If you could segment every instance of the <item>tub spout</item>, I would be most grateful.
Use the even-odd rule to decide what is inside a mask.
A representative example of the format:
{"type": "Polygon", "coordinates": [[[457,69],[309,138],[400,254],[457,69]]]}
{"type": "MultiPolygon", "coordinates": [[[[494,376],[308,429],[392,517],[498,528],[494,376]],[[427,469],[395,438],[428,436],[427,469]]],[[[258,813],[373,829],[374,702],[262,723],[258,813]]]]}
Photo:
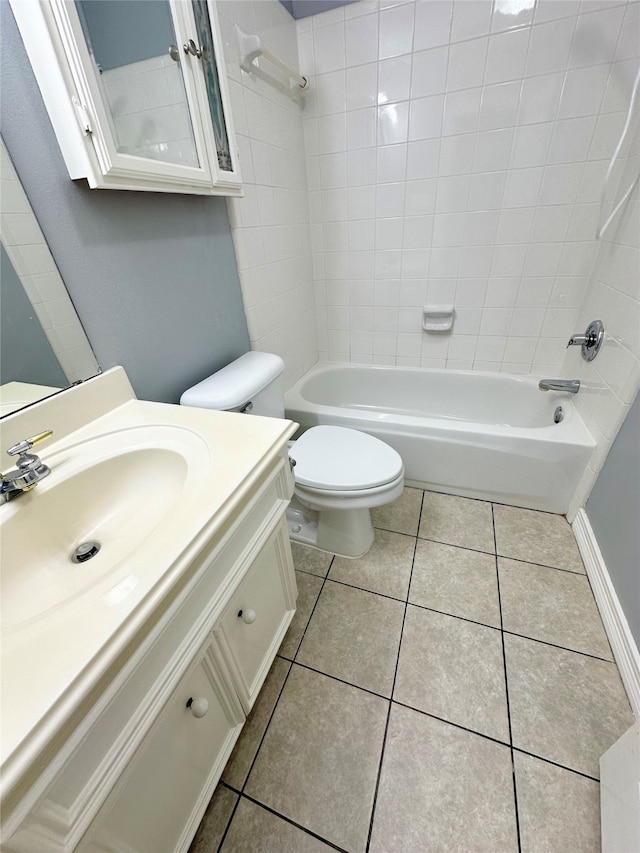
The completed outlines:
{"type": "Polygon", "coordinates": [[[558,391],[562,391],[575,394],[580,390],[580,380],[545,379],[540,381],[538,386],[540,390],[545,391],[551,390],[558,391]]]}

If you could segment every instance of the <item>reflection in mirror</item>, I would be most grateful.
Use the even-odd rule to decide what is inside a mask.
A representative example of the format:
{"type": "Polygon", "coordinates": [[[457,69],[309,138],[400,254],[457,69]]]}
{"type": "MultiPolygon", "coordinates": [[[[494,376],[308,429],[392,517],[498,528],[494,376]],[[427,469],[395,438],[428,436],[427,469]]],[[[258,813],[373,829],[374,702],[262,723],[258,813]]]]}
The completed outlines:
{"type": "Polygon", "coordinates": [[[182,74],[183,49],[176,36],[167,0],[129,0],[125,3],[111,0],[76,0],[75,5],[103,93],[104,103],[109,106],[111,128],[119,152],[166,162],[197,167],[199,163],[182,74]]]}
{"type": "Polygon", "coordinates": [[[0,145],[1,171],[0,268],[0,400],[1,414],[5,415],[80,380],[86,379],[99,372],[98,364],[5,147],[3,141],[0,145]]]}

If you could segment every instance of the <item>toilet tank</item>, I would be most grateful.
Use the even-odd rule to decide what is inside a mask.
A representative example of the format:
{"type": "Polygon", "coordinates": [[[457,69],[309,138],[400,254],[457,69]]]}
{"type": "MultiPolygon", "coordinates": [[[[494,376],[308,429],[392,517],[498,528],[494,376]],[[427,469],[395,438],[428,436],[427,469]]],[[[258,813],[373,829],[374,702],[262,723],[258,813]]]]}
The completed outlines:
{"type": "Polygon", "coordinates": [[[181,405],[227,411],[242,411],[246,409],[253,414],[274,417],[284,417],[283,359],[274,354],[250,351],[201,382],[184,392],[180,400],[181,405]],[[252,406],[247,409],[249,402],[252,406]]]}

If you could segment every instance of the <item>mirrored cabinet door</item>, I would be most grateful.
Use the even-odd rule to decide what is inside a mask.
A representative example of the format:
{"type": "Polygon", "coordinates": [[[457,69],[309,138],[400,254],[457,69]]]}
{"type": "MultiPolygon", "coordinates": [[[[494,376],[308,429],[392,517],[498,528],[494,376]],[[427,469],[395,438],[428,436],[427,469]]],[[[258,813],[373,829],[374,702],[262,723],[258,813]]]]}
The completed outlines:
{"type": "Polygon", "coordinates": [[[86,177],[91,187],[237,195],[241,186],[223,62],[214,3],[206,0],[11,0],[12,8],[72,178],[86,177]]]}
{"type": "Polygon", "coordinates": [[[193,167],[200,166],[195,130],[191,118],[183,73],[184,55],[177,45],[178,40],[168,0],[76,0],[75,4],[95,79],[98,85],[117,153],[193,167]]]}

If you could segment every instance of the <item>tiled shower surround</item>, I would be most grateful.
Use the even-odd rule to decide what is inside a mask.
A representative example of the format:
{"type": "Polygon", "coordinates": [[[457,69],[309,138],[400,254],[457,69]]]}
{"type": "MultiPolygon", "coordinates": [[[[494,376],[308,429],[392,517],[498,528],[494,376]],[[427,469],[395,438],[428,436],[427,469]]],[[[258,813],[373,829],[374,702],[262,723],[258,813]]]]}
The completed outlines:
{"type": "Polygon", "coordinates": [[[605,169],[622,127],[638,58],[638,4],[588,2],[492,2],[488,0],[435,0],[400,3],[374,3],[363,1],[297,22],[301,71],[312,76],[313,90],[304,113],[320,355],[320,359],[420,366],[553,374],[562,364],[566,342],[578,322],[598,248],[594,236],[605,169]],[[420,327],[423,305],[453,304],[456,312],[452,334],[423,334],[420,327]]]}
{"type": "MultiPolygon", "coordinates": [[[[621,133],[640,56],[640,3],[593,0],[539,0],[534,4],[484,0],[359,1],[295,22],[275,0],[221,0],[219,7],[246,188],[245,197],[228,202],[252,346],[279,353],[285,360],[288,387],[318,359],[442,368],[502,371],[581,379],[576,405],[599,445],[568,514],[570,521],[585,501],[640,384],[640,230],[637,190],[600,241],[594,238],[607,165],[621,133]],[[303,108],[240,69],[236,27],[260,35],[267,47],[311,80],[303,108]],[[608,336],[596,362],[583,363],[578,348],[564,349],[571,333],[583,331],[591,319],[603,319],[608,336]],[[423,305],[454,305],[455,317],[451,334],[425,334],[420,327],[423,305]]],[[[613,175],[605,209],[622,194],[638,169],[637,121],[613,175]]]]}
{"type": "Polygon", "coordinates": [[[268,84],[241,71],[236,26],[246,33],[259,35],[270,50],[293,69],[298,67],[295,22],[281,4],[273,0],[248,1],[221,0],[217,4],[223,36],[233,114],[240,149],[244,198],[227,200],[245,309],[252,349],[278,353],[285,361],[285,385],[290,386],[318,360],[312,270],[302,108],[268,84]]]}

